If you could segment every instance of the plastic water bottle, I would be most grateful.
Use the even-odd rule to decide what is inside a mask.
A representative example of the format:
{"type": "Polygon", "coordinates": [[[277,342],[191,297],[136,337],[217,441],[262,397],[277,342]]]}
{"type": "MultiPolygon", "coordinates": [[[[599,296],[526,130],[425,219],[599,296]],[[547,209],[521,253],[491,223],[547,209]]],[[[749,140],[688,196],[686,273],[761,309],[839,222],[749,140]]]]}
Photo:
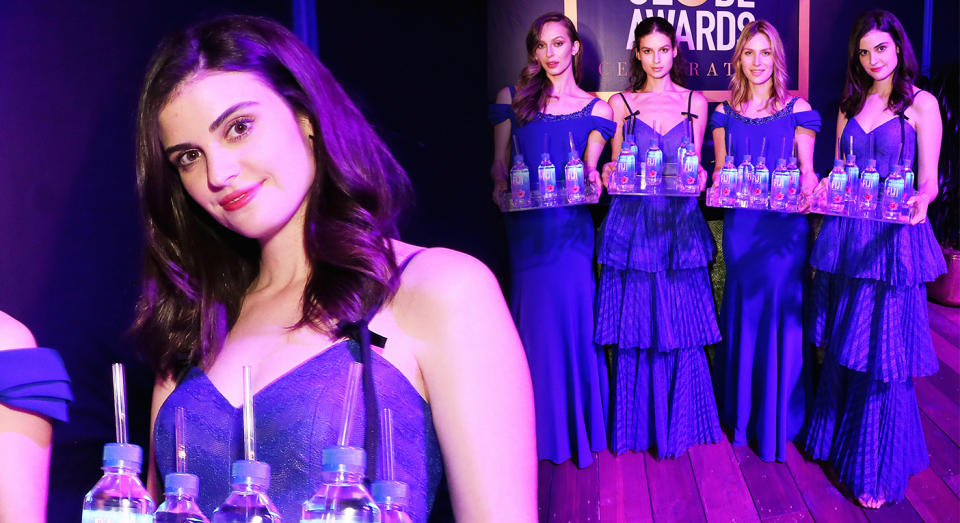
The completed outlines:
{"type": "Polygon", "coordinates": [[[787,169],[789,180],[787,202],[788,206],[793,207],[797,207],[799,204],[800,186],[800,171],[798,165],[796,156],[791,156],[788,161],[787,165],[787,169]]]}
{"type": "Polygon", "coordinates": [[[372,496],[363,483],[366,465],[366,454],[363,448],[335,446],[324,448],[322,452],[322,484],[313,496],[303,504],[301,521],[326,521],[342,523],[381,523],[381,513],[372,496]]]}
{"type": "Polygon", "coordinates": [[[568,160],[564,168],[565,178],[565,189],[566,199],[568,203],[582,203],[585,199],[584,188],[585,190],[584,173],[584,168],[583,163],[577,154],[571,131],[569,137],[571,149],[569,153],[568,160]]]}
{"type": "Polygon", "coordinates": [[[907,162],[902,169],[902,175],[903,173],[905,187],[904,188],[904,198],[912,195],[914,191],[914,181],[915,175],[910,166],[910,162],[907,162]]]}
{"type": "Polygon", "coordinates": [[[372,484],[371,489],[374,500],[378,505],[381,511],[381,519],[382,523],[413,523],[412,518],[406,513],[407,495],[408,488],[406,483],[398,481],[378,480],[372,484]]]}
{"type": "Polygon", "coordinates": [[[720,172],[719,189],[719,193],[718,197],[720,205],[728,207],[735,205],[737,200],[737,190],[740,185],[738,168],[733,164],[733,155],[727,155],[723,166],[720,172]]]}
{"type": "Polygon", "coordinates": [[[684,154],[679,157],[681,162],[680,177],[680,187],[682,191],[692,193],[697,192],[699,185],[699,159],[696,154],[694,144],[688,143],[684,149],[684,154]]]}
{"type": "Polygon", "coordinates": [[[827,206],[828,210],[838,213],[843,211],[845,207],[846,187],[847,183],[846,172],[844,169],[844,162],[839,159],[835,159],[833,168],[828,175],[827,200],[827,206]]]}
{"type": "Polygon", "coordinates": [[[844,167],[846,174],[846,183],[845,198],[846,202],[855,202],[857,199],[857,193],[860,186],[859,177],[860,179],[860,172],[856,162],[856,157],[852,152],[846,155],[846,162],[844,167]]]}
{"type": "Polygon", "coordinates": [[[883,189],[882,210],[882,218],[889,220],[899,220],[900,216],[900,208],[903,202],[903,198],[905,183],[900,166],[898,166],[887,178],[884,183],[883,189]]]}
{"type": "Polygon", "coordinates": [[[145,523],[154,521],[155,503],[146,490],[139,477],[142,461],[142,449],[137,445],[125,443],[109,443],[104,446],[102,469],[105,473],[84,499],[81,519],[83,523],[145,523]]]}
{"type": "Polygon", "coordinates": [[[690,142],[686,136],[684,136],[681,141],[680,145],[678,146],[677,153],[677,161],[680,165],[678,170],[682,171],[683,166],[682,165],[687,150],[687,146],[690,142]]]}
{"type": "Polygon", "coordinates": [[[876,159],[868,159],[867,164],[864,170],[861,174],[858,195],[858,210],[868,212],[876,211],[877,205],[879,182],[879,174],[876,168],[876,159]]]}
{"type": "Polygon", "coordinates": [[[758,156],[757,163],[754,168],[754,172],[750,186],[750,206],[754,208],[765,209],[768,203],[768,195],[770,183],[770,174],[769,170],[765,164],[765,156],[758,156]]]}
{"type": "Polygon", "coordinates": [[[782,211],[786,210],[789,201],[788,194],[789,196],[790,174],[786,167],[786,159],[780,158],[777,163],[772,175],[770,201],[770,208],[776,210],[782,211]]]}
{"type": "Polygon", "coordinates": [[[645,172],[646,184],[648,188],[654,188],[659,187],[662,181],[663,152],[659,147],[656,139],[650,139],[649,146],[645,158],[645,172]]]}
{"type": "Polygon", "coordinates": [[[515,153],[512,166],[510,171],[511,191],[512,204],[514,208],[528,207],[531,205],[530,192],[530,184],[529,171],[516,144],[516,136],[514,136],[515,148],[515,153]]]}
{"type": "Polygon", "coordinates": [[[282,520],[279,512],[267,494],[270,482],[270,467],[267,463],[251,460],[238,460],[233,462],[231,469],[231,491],[227,498],[214,512],[212,518],[212,523],[280,523],[282,520]]]}
{"type": "Polygon", "coordinates": [[[156,523],[209,523],[208,519],[203,514],[196,500],[199,490],[199,481],[196,475],[185,473],[170,473],[165,476],[165,500],[157,509],[155,516],[156,523]]]}
{"type": "Polygon", "coordinates": [[[636,175],[636,157],[630,147],[630,143],[623,141],[621,151],[618,157],[615,178],[612,184],[615,188],[615,192],[632,192],[634,189],[634,179],[636,175]]]}
{"type": "Polygon", "coordinates": [[[742,163],[736,168],[738,172],[737,186],[735,195],[737,207],[747,207],[749,199],[749,185],[753,179],[754,167],[751,161],[751,154],[744,155],[742,163]]]}
{"type": "Polygon", "coordinates": [[[550,161],[550,156],[548,152],[544,152],[541,156],[541,161],[538,167],[539,182],[542,201],[542,205],[546,207],[551,206],[556,206],[559,202],[559,197],[556,184],[556,172],[554,164],[550,161]]]}

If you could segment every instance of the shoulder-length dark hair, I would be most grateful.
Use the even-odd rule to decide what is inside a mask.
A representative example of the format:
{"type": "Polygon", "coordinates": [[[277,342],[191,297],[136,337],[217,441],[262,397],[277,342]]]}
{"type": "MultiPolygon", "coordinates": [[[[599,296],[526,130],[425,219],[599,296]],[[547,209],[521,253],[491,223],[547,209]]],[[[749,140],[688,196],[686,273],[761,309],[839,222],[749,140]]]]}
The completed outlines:
{"type": "Polygon", "coordinates": [[[678,51],[669,74],[673,82],[681,86],[685,86],[686,77],[685,68],[685,61],[677,45],[675,28],[668,20],[661,17],[651,17],[643,20],[634,28],[634,41],[630,58],[630,72],[629,81],[630,89],[635,92],[640,91],[644,86],[647,76],[639,59],[640,41],[643,37],[655,32],[667,36],[670,40],[672,47],[678,51]]]}
{"type": "Polygon", "coordinates": [[[190,367],[210,363],[220,349],[226,333],[238,317],[243,297],[259,272],[260,250],[257,241],[236,234],[215,222],[186,192],[176,169],[163,154],[157,117],[177,87],[198,71],[243,71],[255,74],[284,98],[298,116],[308,118],[313,130],[312,143],[317,173],[308,195],[303,243],[312,270],[304,292],[301,319],[292,328],[308,325],[321,331],[340,335],[339,321],[353,322],[395,293],[397,266],[389,239],[397,235],[396,222],[411,193],[408,177],[331,74],[291,32],[276,22],[256,17],[231,15],[197,25],[163,39],[152,57],[139,101],[137,137],[137,183],[146,229],[143,279],[134,330],[156,372],[181,379],[190,367]]]}
{"type": "Polygon", "coordinates": [[[918,75],[918,66],[914,52],[901,23],[892,13],[878,8],[863,12],[857,19],[850,34],[848,49],[848,64],[844,89],[840,107],[848,119],[853,118],[862,109],[867,93],[873,82],[873,78],[869,76],[860,63],[859,51],[861,38],[872,29],[890,34],[897,49],[898,64],[893,74],[892,89],[888,99],[887,109],[895,113],[899,113],[907,109],[914,100],[913,85],[918,75]]]}
{"type": "MultiPolygon", "coordinates": [[[[552,85],[543,70],[536,56],[536,51],[544,25],[551,22],[561,22],[565,27],[572,45],[580,40],[578,33],[572,21],[564,15],[558,12],[549,12],[537,18],[531,26],[526,38],[527,64],[522,70],[517,85],[517,93],[512,103],[512,107],[520,126],[532,121],[536,116],[546,105],[552,90],[552,85]]],[[[581,50],[572,57],[572,63],[575,82],[579,84],[582,72],[581,64],[583,51],[581,42],[581,50]]]]}

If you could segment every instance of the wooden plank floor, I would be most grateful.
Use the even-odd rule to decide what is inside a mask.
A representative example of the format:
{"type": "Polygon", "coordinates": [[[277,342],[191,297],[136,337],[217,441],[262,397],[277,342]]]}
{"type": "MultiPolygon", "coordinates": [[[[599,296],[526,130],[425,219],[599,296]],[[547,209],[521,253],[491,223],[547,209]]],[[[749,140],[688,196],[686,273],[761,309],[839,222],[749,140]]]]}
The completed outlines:
{"type": "Polygon", "coordinates": [[[930,303],[928,308],[933,339],[941,367],[936,375],[914,380],[931,467],[910,478],[904,501],[875,510],[862,509],[846,492],[839,491],[827,467],[807,459],[791,444],[786,463],[765,463],[748,447],[732,447],[728,441],[695,447],[678,458],[659,461],[647,453],[629,453],[615,457],[606,451],[599,453],[590,468],[578,469],[569,461],[559,465],[541,461],[539,471],[539,516],[541,522],[699,522],[892,522],[960,522],[960,341],[960,310],[930,303]]]}

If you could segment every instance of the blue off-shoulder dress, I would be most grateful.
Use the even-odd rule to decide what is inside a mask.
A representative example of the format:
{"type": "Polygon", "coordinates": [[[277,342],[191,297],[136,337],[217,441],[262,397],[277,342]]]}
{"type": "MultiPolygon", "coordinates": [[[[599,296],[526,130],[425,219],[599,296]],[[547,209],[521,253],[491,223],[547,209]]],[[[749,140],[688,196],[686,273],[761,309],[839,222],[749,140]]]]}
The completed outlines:
{"type": "Polygon", "coordinates": [[[73,401],[70,385],[70,380],[62,360],[56,350],[48,348],[26,348],[0,351],[0,402],[10,407],[26,411],[52,419],[64,422],[68,422],[68,403],[73,401]]]}
{"type": "MultiPolygon", "coordinates": [[[[593,462],[592,453],[606,449],[604,406],[607,385],[606,366],[601,351],[593,342],[593,309],[595,286],[593,274],[594,228],[589,210],[585,205],[507,213],[505,217],[509,251],[510,283],[510,308],[526,352],[534,390],[538,453],[539,459],[560,463],[573,458],[581,468],[593,462]]],[[[563,169],[570,150],[568,134],[572,132],[577,151],[582,157],[589,133],[596,131],[609,140],[616,127],[612,121],[590,114],[599,99],[595,98],[579,111],[564,115],[539,114],[529,123],[519,127],[509,104],[492,104],[489,117],[493,125],[509,119],[530,173],[531,191],[538,188],[537,169],[543,152],[548,152],[556,168],[558,184],[563,184],[563,169]]]]}
{"type": "MultiPolygon", "coordinates": [[[[726,273],[720,323],[723,340],[716,351],[714,380],[721,409],[721,421],[731,429],[734,446],[755,443],[758,456],[765,461],[786,461],[786,443],[796,437],[803,426],[807,403],[806,394],[809,378],[809,361],[804,356],[805,345],[803,319],[806,268],[809,251],[809,226],[805,215],[729,208],[725,211],[722,242],[726,273]]],[[[774,165],[785,142],[789,148],[799,126],[818,132],[822,121],[815,110],[794,112],[795,97],[775,114],[760,118],[749,118],[736,113],[727,102],[723,106],[725,113],[715,111],[711,118],[711,126],[724,128],[737,165],[747,153],[757,160],[765,137],[767,165],[774,165]]]]}
{"type": "MultiPolygon", "coordinates": [[[[616,371],[610,425],[610,446],[614,453],[649,450],[662,457],[678,456],[694,444],[717,442],[722,435],[704,345],[718,342],[720,338],[707,268],[714,255],[713,239],[694,197],[614,196],[601,230],[598,254],[600,272],[595,339],[598,344],[616,347],[616,371]]],[[[684,135],[686,119],[659,137],[649,125],[637,119],[636,129],[641,149],[653,138],[658,138],[666,162],[677,162],[677,149],[684,135]]]]}
{"type": "MultiPolygon", "coordinates": [[[[313,495],[321,482],[321,453],[323,448],[336,445],[342,425],[341,416],[350,364],[361,359],[361,345],[352,339],[327,348],[257,392],[253,397],[257,459],[271,465],[271,480],[268,493],[285,521],[299,521],[303,502],[313,495]]],[[[242,409],[230,404],[200,368],[193,368],[162,405],[156,419],[154,438],[156,461],[161,477],[176,471],[175,420],[176,407],[184,407],[187,471],[200,477],[199,505],[208,517],[225,500],[230,490],[230,470],[233,460],[244,459],[242,409]]],[[[406,482],[409,488],[407,511],[415,522],[426,522],[442,475],[442,459],[430,407],[398,369],[374,352],[371,356],[372,371],[379,408],[391,408],[393,417],[394,469],[395,479],[406,482]]],[[[366,400],[357,402],[349,445],[364,447],[367,418],[366,400]]],[[[366,470],[367,479],[378,478],[378,471],[366,470]]]]}
{"type": "MultiPolygon", "coordinates": [[[[939,367],[932,344],[927,313],[925,284],[946,271],[945,261],[929,223],[903,225],[826,216],[810,260],[815,270],[813,335],[818,345],[827,347],[806,445],[812,457],[831,461],[840,478],[858,496],[864,495],[888,501],[902,500],[909,476],[923,470],[929,464],[912,377],[933,375],[939,367]]],[[[866,133],[855,118],[848,121],[842,134],[842,144],[849,144],[852,136],[857,163],[863,168],[869,156],[869,138],[874,138],[877,169],[883,177],[893,170],[902,143],[905,163],[910,166],[915,158],[916,134],[912,126],[897,117],[866,133]]]]}

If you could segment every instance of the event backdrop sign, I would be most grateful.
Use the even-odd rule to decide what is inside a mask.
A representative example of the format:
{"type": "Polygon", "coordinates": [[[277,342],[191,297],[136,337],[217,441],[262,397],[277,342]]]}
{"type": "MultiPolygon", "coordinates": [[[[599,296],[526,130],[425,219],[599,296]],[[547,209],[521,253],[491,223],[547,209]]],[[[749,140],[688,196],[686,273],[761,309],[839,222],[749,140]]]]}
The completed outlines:
{"type": "MultiPolygon", "coordinates": [[[[584,72],[582,86],[604,98],[628,87],[630,50],[633,44],[633,30],[642,20],[654,16],[666,18],[677,29],[678,45],[687,62],[687,87],[702,91],[710,101],[727,100],[729,80],[733,72],[731,63],[734,47],[743,27],[752,20],[763,19],[771,22],[777,29],[784,43],[791,93],[808,97],[809,72],[810,0],[789,1],[775,0],[562,0],[562,11],[576,24],[584,45],[584,72]]],[[[543,12],[525,8],[523,3],[509,5],[502,1],[500,8],[514,11],[513,18],[531,21],[543,12]]],[[[516,57],[500,57],[510,68],[502,75],[507,82],[514,81],[523,62],[517,63],[516,57]]],[[[499,76],[498,57],[490,57],[492,76],[499,76]]],[[[522,46],[517,52],[522,57],[522,46]]]]}

